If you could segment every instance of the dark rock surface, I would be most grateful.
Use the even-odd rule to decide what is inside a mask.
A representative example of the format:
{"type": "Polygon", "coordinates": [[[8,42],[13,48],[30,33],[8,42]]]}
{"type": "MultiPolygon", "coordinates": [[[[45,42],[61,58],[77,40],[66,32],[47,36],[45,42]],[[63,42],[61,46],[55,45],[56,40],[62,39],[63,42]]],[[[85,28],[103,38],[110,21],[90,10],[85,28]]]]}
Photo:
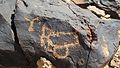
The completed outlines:
{"type": "MultiPolygon", "coordinates": [[[[118,6],[119,8],[119,2],[115,0],[111,1],[105,0],[92,0],[86,1],[82,0],[78,3],[75,2],[75,0],[69,1],[71,0],[15,0],[10,1],[4,0],[0,0],[0,3],[2,7],[1,9],[5,8],[3,6],[9,5],[11,7],[7,7],[5,10],[0,10],[1,15],[0,16],[0,24],[1,22],[0,29],[0,38],[1,36],[0,43],[0,64],[4,66],[17,66],[22,68],[22,66],[30,66],[27,68],[36,68],[37,66],[37,60],[38,60],[42,57],[46,58],[48,60],[57,68],[102,68],[108,64],[111,60],[117,51],[120,44],[120,28],[119,11],[118,6]],[[95,6],[100,9],[104,11],[105,11],[105,15],[110,14],[110,19],[102,20],[104,19],[99,18],[97,14],[95,14],[88,9],[85,9],[89,6],[95,6]],[[112,14],[117,13],[116,14],[116,16],[111,15],[109,12],[113,12],[112,14]],[[7,12],[6,10],[8,8],[7,12]],[[12,11],[15,10],[15,12],[12,11]],[[82,4],[82,9],[81,7],[82,4]]],[[[104,17],[104,14],[100,14],[103,15],[104,17]]]]}
{"type": "Polygon", "coordinates": [[[0,63],[1,65],[10,66],[23,66],[28,64],[26,61],[26,60],[23,55],[22,53],[18,52],[18,50],[16,50],[16,48],[18,44],[17,43],[16,44],[13,36],[15,34],[12,33],[11,26],[9,24],[1,14],[0,15],[0,63]]]}
{"type": "Polygon", "coordinates": [[[15,10],[15,4],[16,0],[10,0],[12,1],[8,0],[0,0],[0,68],[4,67],[2,66],[9,67],[13,67],[18,66],[16,67],[21,66],[27,66],[28,64],[28,62],[27,62],[25,57],[20,50],[21,49],[18,49],[19,44],[15,41],[15,38],[14,33],[12,29],[12,28],[15,29],[13,28],[15,27],[11,26],[11,22],[13,22],[11,18],[12,18],[11,16],[13,13],[14,8],[15,10]]]}

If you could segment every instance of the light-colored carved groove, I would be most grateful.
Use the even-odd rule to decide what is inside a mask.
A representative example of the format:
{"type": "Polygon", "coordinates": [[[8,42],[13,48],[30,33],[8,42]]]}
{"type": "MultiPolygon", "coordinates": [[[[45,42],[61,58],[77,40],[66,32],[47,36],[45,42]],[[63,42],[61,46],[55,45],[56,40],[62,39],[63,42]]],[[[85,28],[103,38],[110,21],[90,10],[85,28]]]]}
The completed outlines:
{"type": "Polygon", "coordinates": [[[24,17],[25,21],[28,21],[26,22],[30,23],[28,30],[29,32],[33,32],[34,31],[33,26],[36,21],[39,21],[39,17],[36,17],[31,20],[27,17],[24,17]]]}
{"type": "MultiPolygon", "coordinates": [[[[40,38],[40,45],[49,52],[52,52],[55,57],[60,58],[64,58],[68,56],[69,52],[69,47],[75,47],[81,45],[79,44],[78,35],[77,37],[76,32],[56,32],[51,29],[47,26],[48,25],[44,23],[41,27],[40,31],[41,29],[40,33],[41,31],[40,38]],[[50,37],[60,37],[62,35],[74,35],[74,38],[75,42],[71,42],[71,43],[64,42],[64,44],[62,45],[54,44],[52,40],[51,41],[50,37]],[[61,49],[59,48],[65,48],[66,50],[65,55],[59,55],[56,51],[57,49],[61,49]],[[46,35],[46,30],[48,32],[46,35]],[[47,46],[46,44],[47,42],[47,46]]],[[[30,25],[29,24],[28,30],[29,32],[33,32],[34,30],[33,25],[34,27],[34,23],[39,21],[40,17],[36,17],[32,19],[27,18],[29,17],[24,17],[25,21],[27,21],[30,25]]]]}
{"type": "Polygon", "coordinates": [[[57,58],[58,58],[62,59],[67,57],[69,53],[69,49],[66,47],[58,47],[60,48],[54,48],[54,50],[53,55],[57,58]],[[58,49],[62,48],[60,49],[65,48],[66,50],[65,55],[60,55],[57,53],[56,52],[57,49],[58,49]]]}
{"type": "Polygon", "coordinates": [[[42,24],[44,25],[41,27],[41,32],[42,32],[40,36],[40,38],[41,46],[45,48],[46,50],[47,48],[47,51],[53,52],[53,55],[58,58],[64,58],[68,56],[69,48],[69,47],[73,47],[81,45],[79,44],[78,35],[77,37],[76,32],[56,32],[49,28],[48,28],[46,24],[42,24]],[[73,42],[69,43],[65,42],[63,45],[53,44],[52,40],[50,39],[51,35],[53,37],[60,37],[60,35],[76,35],[74,36],[75,38],[74,37],[75,41],[73,44],[73,42]],[[56,49],[60,49],[58,48],[66,48],[67,49],[65,54],[67,55],[62,56],[56,53],[56,49]],[[46,36],[45,34],[45,30],[49,31],[50,33],[46,36]],[[45,46],[45,43],[48,43],[48,47],[45,46]],[[43,40],[46,39],[47,39],[47,41],[43,40]]]}

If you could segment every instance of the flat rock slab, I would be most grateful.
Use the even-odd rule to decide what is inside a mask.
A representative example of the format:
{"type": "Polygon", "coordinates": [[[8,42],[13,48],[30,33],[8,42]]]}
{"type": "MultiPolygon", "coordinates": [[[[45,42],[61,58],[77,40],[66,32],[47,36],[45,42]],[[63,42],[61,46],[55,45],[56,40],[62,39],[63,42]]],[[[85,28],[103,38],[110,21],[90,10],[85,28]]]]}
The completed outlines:
{"type": "MultiPolygon", "coordinates": [[[[84,67],[86,65],[85,63],[87,59],[87,53],[81,45],[82,43],[80,42],[82,39],[78,37],[82,37],[70,24],[64,21],[58,20],[60,19],[52,18],[44,17],[34,16],[30,15],[30,17],[28,16],[24,19],[27,21],[22,21],[18,20],[14,21],[17,23],[15,23],[17,28],[18,36],[20,43],[22,47],[25,52],[28,51],[34,54],[36,54],[37,51],[38,53],[38,49],[41,50],[42,50],[48,54],[49,55],[45,55],[47,56],[51,55],[53,57],[51,58],[56,58],[56,60],[53,61],[57,62],[58,61],[57,59],[63,59],[62,62],[65,58],[67,60],[72,57],[75,63],[76,62],[77,64],[82,63],[79,65],[84,67]],[[31,16],[31,20],[30,18],[31,16]],[[24,28],[21,28],[22,27],[24,28]]],[[[42,55],[38,57],[45,56],[41,54],[42,55]]],[[[72,61],[72,59],[69,59],[69,61],[72,61]]]]}
{"type": "Polygon", "coordinates": [[[36,1],[30,0],[24,0],[24,2],[20,0],[18,1],[17,2],[17,9],[15,15],[15,24],[17,31],[19,42],[26,55],[30,60],[30,61],[34,66],[37,62],[37,61],[40,57],[44,57],[51,61],[57,68],[61,67],[66,68],[80,68],[78,67],[85,68],[85,67],[92,68],[97,68],[105,66],[107,63],[112,57],[116,51],[118,46],[119,46],[119,42],[120,38],[119,37],[118,32],[120,28],[119,20],[113,20],[115,19],[109,20],[102,20],[100,19],[88,10],[80,8],[72,3],[65,3],[65,2],[61,0],[44,1],[34,0],[36,1]]]}
{"type": "MultiPolygon", "coordinates": [[[[0,68],[1,66],[14,67],[24,67],[28,66],[28,68],[33,67],[31,68],[36,68],[39,64],[37,63],[41,57],[45,58],[45,59],[50,61],[56,68],[87,68],[95,68],[104,67],[113,57],[117,50],[119,45],[120,45],[120,20],[115,20],[120,18],[112,15],[115,19],[107,20],[102,20],[99,18],[97,16],[87,9],[83,9],[78,6],[75,5],[72,1],[68,0],[37,0],[6,0],[0,0],[0,68]],[[12,11],[15,10],[15,13],[12,11]]],[[[115,1],[111,1],[105,0],[107,1],[99,0],[94,0],[90,1],[84,0],[77,1],[79,0],[72,0],[83,4],[87,3],[88,4],[92,3],[99,6],[95,6],[98,7],[104,7],[102,10],[113,12],[112,14],[117,13],[119,13],[119,2],[115,1]],[[108,6],[108,8],[105,7],[108,6]]],[[[110,14],[112,13],[107,13],[110,14]]]]}

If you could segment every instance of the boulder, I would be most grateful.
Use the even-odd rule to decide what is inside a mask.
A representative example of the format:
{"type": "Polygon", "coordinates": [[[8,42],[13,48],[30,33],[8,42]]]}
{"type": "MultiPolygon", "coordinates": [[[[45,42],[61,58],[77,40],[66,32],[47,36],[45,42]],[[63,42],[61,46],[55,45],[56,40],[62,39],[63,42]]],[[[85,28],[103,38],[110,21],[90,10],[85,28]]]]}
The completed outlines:
{"type": "Polygon", "coordinates": [[[39,68],[43,67],[54,68],[100,68],[112,66],[115,67],[119,67],[118,63],[115,63],[116,59],[113,58],[115,57],[119,58],[119,57],[116,52],[119,51],[120,39],[120,30],[119,9],[119,1],[117,0],[110,1],[108,0],[58,0],[10,0],[12,1],[4,0],[0,0],[0,24],[1,22],[0,29],[0,67],[4,67],[29,68],[39,68]],[[94,7],[94,9],[92,8],[90,7],[94,7]]]}
{"type": "Polygon", "coordinates": [[[118,36],[118,32],[120,28],[119,20],[111,19],[113,20],[104,20],[99,18],[90,11],[86,9],[83,9],[78,6],[77,6],[72,2],[60,0],[51,0],[53,1],[45,0],[41,1],[37,0],[34,1],[30,0],[24,0],[24,2],[20,0],[18,1],[17,2],[17,6],[15,14],[15,24],[19,41],[19,43],[27,56],[29,56],[30,61],[34,67],[35,63],[36,64],[40,57],[43,57],[52,62],[55,67],[59,68],[63,67],[64,68],[80,68],[78,67],[85,68],[96,68],[103,67],[108,63],[115,53],[118,48],[120,39],[118,36]]]}

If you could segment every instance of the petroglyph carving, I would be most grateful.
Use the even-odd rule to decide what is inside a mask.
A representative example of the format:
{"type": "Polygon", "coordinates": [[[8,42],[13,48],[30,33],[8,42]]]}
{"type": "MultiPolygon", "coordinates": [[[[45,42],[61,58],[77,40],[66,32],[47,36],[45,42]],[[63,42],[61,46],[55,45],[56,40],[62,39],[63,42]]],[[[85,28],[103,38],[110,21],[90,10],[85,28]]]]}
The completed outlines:
{"type": "Polygon", "coordinates": [[[41,46],[45,48],[46,49],[48,50],[46,51],[53,52],[53,55],[58,58],[64,58],[68,56],[69,52],[69,47],[73,47],[81,45],[79,44],[78,35],[77,37],[76,32],[56,32],[51,29],[46,25],[48,24],[43,24],[42,29],[41,27],[41,32],[42,32],[40,36],[40,38],[41,46]],[[54,43],[54,40],[51,39],[51,37],[58,37],[58,39],[56,39],[58,43],[59,41],[58,40],[61,36],[62,35],[66,36],[70,35],[71,38],[71,35],[75,37],[71,39],[75,41],[73,41],[68,43],[66,40],[63,42],[59,42],[64,44],[62,44],[54,43]],[[60,53],[61,52],[63,53],[60,53]]]}
{"type": "MultiPolygon", "coordinates": [[[[68,56],[69,52],[69,48],[71,47],[75,48],[74,47],[81,45],[79,43],[78,36],[75,31],[60,31],[61,29],[60,28],[55,31],[54,30],[54,29],[49,27],[49,25],[44,22],[43,22],[40,27],[40,46],[42,47],[49,52],[52,52],[55,57],[60,58],[64,58],[68,56]]],[[[39,17],[36,17],[32,19],[28,18],[29,17],[24,17],[27,22],[30,23],[29,28],[28,26],[28,31],[31,32],[35,31],[34,30],[33,25],[34,27],[34,23],[40,21],[40,19],[43,20],[39,17]]]]}
{"type": "Polygon", "coordinates": [[[34,31],[33,26],[35,22],[39,21],[39,17],[36,17],[31,20],[27,17],[24,17],[25,20],[29,23],[30,23],[28,30],[29,32],[33,32],[34,31]]]}

